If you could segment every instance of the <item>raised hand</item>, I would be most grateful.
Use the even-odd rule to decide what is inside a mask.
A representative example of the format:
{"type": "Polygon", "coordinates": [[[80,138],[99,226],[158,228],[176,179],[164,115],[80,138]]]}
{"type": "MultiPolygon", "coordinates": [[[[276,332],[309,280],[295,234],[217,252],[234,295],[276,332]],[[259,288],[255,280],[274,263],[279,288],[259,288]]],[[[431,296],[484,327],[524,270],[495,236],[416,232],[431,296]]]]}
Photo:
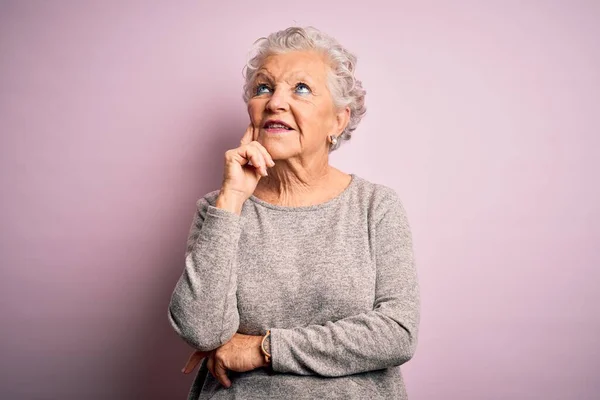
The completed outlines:
{"type": "Polygon", "coordinates": [[[243,204],[253,193],[261,177],[267,176],[267,168],[276,165],[267,150],[257,141],[253,140],[255,128],[250,123],[240,143],[239,147],[229,150],[225,154],[225,164],[223,181],[219,196],[217,200],[216,206],[239,214],[243,204]]]}

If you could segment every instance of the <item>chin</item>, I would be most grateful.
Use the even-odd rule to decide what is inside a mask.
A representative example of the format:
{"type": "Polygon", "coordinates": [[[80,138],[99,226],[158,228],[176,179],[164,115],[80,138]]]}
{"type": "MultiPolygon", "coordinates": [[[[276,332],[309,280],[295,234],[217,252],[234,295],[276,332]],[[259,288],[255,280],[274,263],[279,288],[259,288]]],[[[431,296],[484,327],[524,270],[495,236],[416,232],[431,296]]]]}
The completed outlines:
{"type": "Polygon", "coordinates": [[[284,160],[299,154],[300,150],[283,142],[275,142],[268,140],[265,141],[260,141],[260,142],[271,156],[274,161],[280,160],[284,160]]]}

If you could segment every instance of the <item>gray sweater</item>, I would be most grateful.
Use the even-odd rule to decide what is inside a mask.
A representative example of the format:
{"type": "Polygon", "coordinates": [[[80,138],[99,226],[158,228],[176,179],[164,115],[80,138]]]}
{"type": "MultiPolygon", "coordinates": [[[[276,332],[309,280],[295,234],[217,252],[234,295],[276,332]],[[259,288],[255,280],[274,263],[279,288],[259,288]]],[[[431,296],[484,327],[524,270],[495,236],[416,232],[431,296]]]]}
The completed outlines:
{"type": "Polygon", "coordinates": [[[288,207],[273,205],[252,196],[244,204],[241,216],[214,206],[219,191],[212,192],[198,200],[188,239],[184,269],[172,295],[168,314],[171,325],[184,340],[196,349],[211,350],[223,345],[237,332],[252,335],[263,335],[271,328],[272,369],[262,368],[243,373],[228,371],[233,386],[225,388],[207,371],[205,359],[191,388],[188,399],[407,399],[400,367],[415,353],[420,315],[419,289],[413,256],[411,232],[404,208],[394,190],[352,175],[351,183],[340,195],[322,204],[304,207],[288,207]]]}

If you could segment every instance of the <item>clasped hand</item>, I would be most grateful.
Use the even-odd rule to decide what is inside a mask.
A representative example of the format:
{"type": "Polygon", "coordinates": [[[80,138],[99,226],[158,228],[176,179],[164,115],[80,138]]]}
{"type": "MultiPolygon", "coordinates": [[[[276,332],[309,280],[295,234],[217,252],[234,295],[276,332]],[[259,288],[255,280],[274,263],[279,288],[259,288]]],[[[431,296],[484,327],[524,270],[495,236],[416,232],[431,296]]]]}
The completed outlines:
{"type": "Polygon", "coordinates": [[[206,352],[200,351],[196,351],[191,354],[182,372],[189,375],[202,360],[208,356],[207,368],[211,373],[224,387],[228,388],[232,385],[227,375],[228,370],[239,372],[247,372],[267,365],[260,349],[262,337],[258,336],[235,333],[231,340],[214,350],[206,352]]]}

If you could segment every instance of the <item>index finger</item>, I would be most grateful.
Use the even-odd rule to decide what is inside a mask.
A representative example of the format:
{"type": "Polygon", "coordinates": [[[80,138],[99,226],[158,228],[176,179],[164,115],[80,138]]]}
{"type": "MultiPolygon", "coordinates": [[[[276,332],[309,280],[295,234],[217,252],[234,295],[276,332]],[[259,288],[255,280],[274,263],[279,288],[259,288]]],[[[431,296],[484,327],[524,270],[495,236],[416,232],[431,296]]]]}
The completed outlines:
{"type": "Polygon", "coordinates": [[[251,143],[253,139],[253,127],[251,122],[242,138],[240,143],[243,145],[251,143]]]}
{"type": "Polygon", "coordinates": [[[183,373],[187,374],[194,370],[195,368],[201,360],[211,354],[208,352],[195,351],[195,352],[191,354],[186,364],[182,370],[183,373]]]}

